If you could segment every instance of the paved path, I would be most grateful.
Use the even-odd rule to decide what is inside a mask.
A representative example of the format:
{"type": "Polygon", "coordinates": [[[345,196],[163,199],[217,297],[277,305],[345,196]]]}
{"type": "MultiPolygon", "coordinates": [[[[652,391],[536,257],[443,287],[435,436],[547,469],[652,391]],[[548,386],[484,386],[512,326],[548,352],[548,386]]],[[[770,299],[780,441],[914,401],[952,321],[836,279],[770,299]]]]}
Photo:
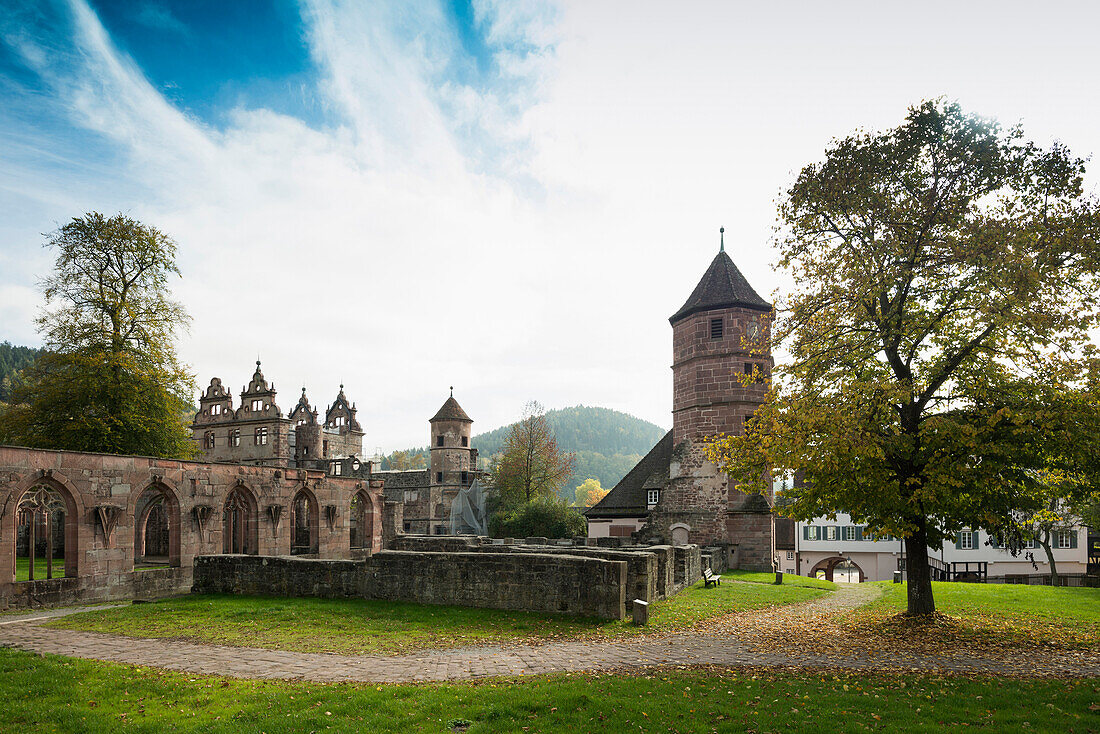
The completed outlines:
{"type": "MultiPolygon", "coordinates": [[[[175,640],[141,639],[41,627],[43,614],[0,622],[0,646],[16,647],[32,651],[161,668],[197,674],[214,674],[245,678],[273,678],[318,681],[352,681],[397,682],[450,680],[476,677],[533,675],[571,671],[600,671],[658,666],[775,666],[920,671],[1016,673],[1022,668],[1030,675],[1100,676],[1100,653],[1088,650],[1079,654],[1052,653],[1046,661],[1032,651],[1019,661],[961,655],[884,656],[877,651],[819,654],[793,653],[779,645],[764,644],[779,630],[797,634],[791,625],[808,620],[819,622],[872,600],[879,591],[868,585],[841,585],[837,592],[811,602],[727,617],[707,629],[658,637],[613,641],[555,642],[542,645],[468,647],[398,656],[317,654],[200,644],[175,640]]],[[[85,610],[72,609],[49,614],[53,616],[85,610]]]]}

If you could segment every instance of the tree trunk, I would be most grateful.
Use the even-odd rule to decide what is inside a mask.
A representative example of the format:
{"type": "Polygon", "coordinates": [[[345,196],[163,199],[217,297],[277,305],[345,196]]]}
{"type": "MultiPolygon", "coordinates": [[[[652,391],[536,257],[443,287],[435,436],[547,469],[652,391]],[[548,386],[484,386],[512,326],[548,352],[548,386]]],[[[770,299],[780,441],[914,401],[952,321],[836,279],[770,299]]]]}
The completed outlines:
{"type": "Polygon", "coordinates": [[[922,518],[917,530],[905,540],[907,588],[907,614],[911,616],[925,616],[935,613],[935,605],[932,590],[926,527],[922,518]]]}
{"type": "Polygon", "coordinates": [[[1051,542],[1053,534],[1049,531],[1045,531],[1041,539],[1037,540],[1044,550],[1050,567],[1050,578],[1052,587],[1059,586],[1059,577],[1057,572],[1056,563],[1052,550],[1051,542]]]}

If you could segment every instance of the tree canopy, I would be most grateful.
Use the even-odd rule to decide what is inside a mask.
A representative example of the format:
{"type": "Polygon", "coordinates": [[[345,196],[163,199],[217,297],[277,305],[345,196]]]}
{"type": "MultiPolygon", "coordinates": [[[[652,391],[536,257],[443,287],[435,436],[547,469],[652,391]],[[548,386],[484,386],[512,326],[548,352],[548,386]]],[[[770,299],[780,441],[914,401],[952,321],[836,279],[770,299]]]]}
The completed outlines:
{"type": "Polygon", "coordinates": [[[503,445],[501,454],[497,457],[492,470],[494,492],[501,507],[511,507],[540,498],[557,496],[561,488],[573,476],[574,466],[573,456],[559,449],[554,434],[547,421],[542,406],[536,402],[530,402],[525,406],[522,419],[511,426],[503,445]]]}
{"type": "Polygon", "coordinates": [[[13,389],[12,404],[0,418],[0,439],[34,447],[188,458],[196,449],[184,422],[194,390],[194,380],[175,354],[175,333],[190,321],[183,307],[169,297],[169,280],[180,275],[175,262],[176,243],[166,234],[121,214],[109,218],[94,212],[70,221],[50,236],[46,245],[57,252],[55,271],[41,282],[46,304],[36,321],[47,350],[23,374],[23,382],[13,389]]]}
{"type": "Polygon", "coordinates": [[[900,127],[880,133],[859,132],[829,145],[823,161],[805,167],[780,203],[779,260],[795,286],[779,303],[774,337],[791,355],[778,369],[769,399],[740,435],[714,443],[711,457],[746,487],[760,487],[770,469],[802,474],[807,480],[790,492],[783,512],[801,520],[846,510],[858,522],[905,539],[910,614],[934,612],[927,551],[962,529],[997,526],[1043,504],[1039,471],[1055,469],[1075,478],[1073,487],[1092,485],[1097,467],[1097,394],[1087,385],[1096,355],[1087,331],[1097,323],[1100,222],[1097,203],[1083,192],[1084,163],[1059,144],[1044,149],[1025,139],[1023,130],[964,112],[958,104],[932,100],[913,107],[900,127]]]}

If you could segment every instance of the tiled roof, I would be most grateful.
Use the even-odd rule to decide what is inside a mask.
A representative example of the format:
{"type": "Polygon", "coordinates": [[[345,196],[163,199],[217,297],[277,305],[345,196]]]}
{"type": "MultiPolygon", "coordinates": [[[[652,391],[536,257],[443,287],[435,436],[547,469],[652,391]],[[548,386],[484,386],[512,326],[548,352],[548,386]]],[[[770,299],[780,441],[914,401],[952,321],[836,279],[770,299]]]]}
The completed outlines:
{"type": "Polygon", "coordinates": [[[708,310],[738,306],[768,312],[772,311],[772,305],[763,299],[752,287],[730,258],[724,251],[720,251],[714,259],[691,295],[680,309],[669,320],[673,324],[695,313],[708,310]]]}
{"type": "Polygon", "coordinates": [[[647,514],[647,489],[661,487],[668,478],[673,446],[673,434],[670,430],[601,501],[584,513],[588,518],[638,516],[647,514]]]}
{"type": "Polygon", "coordinates": [[[452,421],[473,422],[471,418],[467,415],[455,399],[451,395],[442,406],[433,418],[429,422],[444,421],[452,421]]]}

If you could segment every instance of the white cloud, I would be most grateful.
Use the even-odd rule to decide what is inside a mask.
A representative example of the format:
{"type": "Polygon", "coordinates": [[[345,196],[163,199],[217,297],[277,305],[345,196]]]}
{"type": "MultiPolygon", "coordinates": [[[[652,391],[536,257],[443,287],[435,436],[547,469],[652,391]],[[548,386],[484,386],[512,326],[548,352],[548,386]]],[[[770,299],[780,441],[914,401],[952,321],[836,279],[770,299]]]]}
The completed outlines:
{"type": "MultiPolygon", "coordinates": [[[[115,183],[81,180],[78,187],[26,170],[28,208],[14,204],[19,181],[0,175],[0,211],[28,210],[26,230],[38,233],[80,211],[122,209],[175,235],[185,278],[175,289],[195,318],[181,349],[203,383],[215,374],[234,386],[245,383],[258,352],[287,409],[304,382],[314,403],[331,401],[341,380],[359,407],[368,447],[396,448],[426,442],[427,423],[451,385],[480,430],[516,418],[523,403],[607,405],[669,426],[671,401],[669,316],[687,296],[716,250],[718,225],[727,226],[727,248],[761,294],[776,288],[768,242],[776,195],[800,166],[819,157],[829,138],[860,126],[895,125],[907,104],[944,92],[974,110],[1024,122],[1038,140],[1056,134],[1082,155],[1099,148],[1091,89],[1098,51],[1084,40],[1060,44],[1058,30],[1002,19],[994,34],[967,35],[990,27],[981,9],[954,8],[951,28],[872,4],[755,6],[727,3],[668,4],[589,2],[555,5],[486,1],[474,4],[496,71],[480,81],[452,73],[461,48],[443,11],[434,6],[308,0],[303,7],[308,45],[324,79],[320,94],[336,122],[323,128],[263,109],[236,109],[223,130],[212,130],[174,108],[112,42],[88,5],[72,0],[75,49],[65,66],[33,43],[24,54],[77,124],[109,139],[124,152],[115,183]]],[[[24,265],[17,278],[0,275],[0,316],[13,338],[28,340],[33,272],[24,265]]],[[[19,260],[11,244],[2,244],[0,267],[19,260]]]]}

